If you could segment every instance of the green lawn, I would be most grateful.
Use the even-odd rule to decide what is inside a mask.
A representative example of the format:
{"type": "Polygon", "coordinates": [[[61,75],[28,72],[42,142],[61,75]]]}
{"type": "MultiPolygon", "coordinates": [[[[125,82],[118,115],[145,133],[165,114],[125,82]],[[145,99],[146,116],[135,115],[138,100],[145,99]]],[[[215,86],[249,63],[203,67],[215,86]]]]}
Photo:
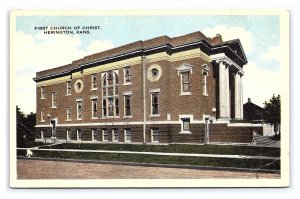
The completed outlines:
{"type": "Polygon", "coordinates": [[[84,144],[66,143],[64,144],[56,145],[52,146],[48,146],[40,147],[41,148],[66,149],[71,149],[94,150],[105,150],[128,151],[139,151],[154,152],[177,153],[187,153],[210,154],[218,154],[239,155],[250,155],[255,156],[257,155],[273,157],[280,157],[280,148],[259,147],[245,146],[220,145],[187,145],[181,144],[159,145],[148,145],[126,144],[84,144]]]}
{"type": "MultiPolygon", "coordinates": [[[[34,151],[33,157],[53,158],[68,159],[94,160],[116,161],[123,162],[133,162],[146,163],[169,164],[183,165],[198,166],[207,166],[224,167],[228,168],[233,167],[253,169],[261,169],[276,170],[280,170],[280,161],[268,160],[233,159],[223,158],[217,158],[195,157],[189,157],[167,156],[150,155],[130,154],[121,154],[101,153],[85,152],[87,153],[73,152],[69,152],[47,151],[34,151]]],[[[25,155],[24,150],[18,150],[18,156],[25,155]]]]}

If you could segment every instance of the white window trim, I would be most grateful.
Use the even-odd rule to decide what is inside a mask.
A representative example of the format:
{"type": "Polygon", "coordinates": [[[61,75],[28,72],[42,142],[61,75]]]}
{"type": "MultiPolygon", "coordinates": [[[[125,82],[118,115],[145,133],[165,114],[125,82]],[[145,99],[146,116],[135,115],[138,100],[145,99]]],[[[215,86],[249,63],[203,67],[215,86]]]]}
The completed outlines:
{"type": "Polygon", "coordinates": [[[46,116],[44,111],[42,109],[41,111],[41,115],[40,122],[45,122],[45,118],[44,120],[42,116],[43,114],[44,112],[44,119],[45,117],[46,116]]]}
{"type": "Polygon", "coordinates": [[[70,134],[71,135],[70,133],[70,129],[66,129],[66,140],[69,141],[71,140],[70,134]]]}
{"type": "MultiPolygon", "coordinates": [[[[93,73],[95,74],[91,74],[91,89],[89,90],[98,90],[97,79],[97,73],[93,73]],[[96,86],[94,89],[93,84],[93,76],[96,76],[96,86]]],[[[101,79],[102,79],[102,78],[101,77],[101,79]]]]}
{"type": "Polygon", "coordinates": [[[150,95],[150,100],[151,104],[150,102],[151,106],[150,109],[151,113],[150,111],[150,117],[160,117],[160,92],[151,92],[150,95]],[[153,113],[152,102],[152,95],[155,93],[159,94],[158,95],[158,114],[151,114],[153,113]]]}
{"type": "Polygon", "coordinates": [[[51,97],[51,108],[57,108],[57,105],[56,107],[57,103],[57,98],[56,92],[52,92],[51,97]],[[55,100],[56,104],[54,107],[54,99],[53,94],[55,94],[55,98],[56,98],[55,100]]]}
{"type": "Polygon", "coordinates": [[[102,142],[108,142],[109,138],[108,139],[109,136],[108,129],[102,129],[102,142]],[[107,131],[107,140],[104,140],[104,132],[107,131]]]}
{"type": "Polygon", "coordinates": [[[127,130],[130,130],[125,128],[124,131],[124,142],[129,143],[133,142],[131,141],[132,139],[132,131],[130,128],[131,133],[130,134],[130,141],[127,140],[126,137],[127,130]]]}
{"type": "Polygon", "coordinates": [[[116,129],[112,129],[112,142],[117,142],[115,143],[119,142],[119,137],[120,133],[119,135],[119,129],[118,132],[118,140],[115,140],[114,136],[115,138],[115,133],[116,129]]]}
{"type": "Polygon", "coordinates": [[[187,96],[192,94],[190,91],[186,92],[183,91],[182,80],[182,76],[184,72],[191,72],[189,73],[192,74],[191,71],[184,71],[182,72],[180,72],[180,96],[187,96]]]}
{"type": "Polygon", "coordinates": [[[185,115],[179,115],[179,119],[181,126],[181,131],[178,133],[183,134],[192,134],[192,132],[190,131],[184,131],[183,128],[183,123],[182,119],[184,119],[189,118],[190,120],[190,126],[193,122],[193,115],[189,115],[187,114],[185,115]]]}
{"type": "Polygon", "coordinates": [[[94,140],[94,135],[97,135],[97,130],[96,129],[92,129],[92,133],[91,131],[92,135],[92,141],[95,142],[99,140],[95,139],[94,140]]]}
{"type": "Polygon", "coordinates": [[[40,134],[41,139],[44,139],[44,130],[42,130],[41,129],[40,134]]]}
{"type": "Polygon", "coordinates": [[[128,66],[123,67],[123,85],[131,85],[132,83],[132,72],[131,74],[132,70],[131,72],[131,66],[128,65],[128,66]],[[126,82],[125,75],[126,75],[125,70],[128,68],[130,68],[130,82],[126,82]]]}
{"type": "Polygon", "coordinates": [[[202,65],[202,72],[201,74],[203,79],[204,77],[204,81],[202,78],[202,85],[203,93],[201,93],[205,96],[208,96],[208,88],[207,81],[208,83],[207,79],[209,74],[209,69],[207,64],[203,64],[205,65],[202,65]],[[203,82],[203,80],[205,83],[205,88],[203,82]],[[205,72],[205,76],[204,74],[205,72]]]}
{"type": "Polygon", "coordinates": [[[76,119],[78,120],[82,120],[83,116],[83,104],[82,100],[76,100],[76,119]],[[80,101],[81,103],[81,108],[82,106],[81,111],[81,118],[77,117],[79,116],[78,112],[79,114],[78,109],[78,105],[80,101]]]}
{"type": "Polygon", "coordinates": [[[128,95],[124,95],[123,99],[124,103],[123,102],[124,106],[123,109],[124,107],[124,117],[122,118],[132,118],[131,105],[130,106],[130,112],[131,114],[130,115],[126,115],[126,97],[128,97],[129,95],[130,99],[130,104],[132,104],[131,101],[131,96],[133,95],[130,94],[126,94],[128,95]]]}
{"type": "Polygon", "coordinates": [[[91,101],[91,111],[92,117],[90,118],[94,119],[98,119],[98,102],[97,98],[92,98],[91,101]],[[93,111],[94,105],[93,107],[94,103],[93,105],[95,99],[96,103],[96,108],[97,106],[96,113],[96,117],[93,116],[93,111]]]}
{"type": "Polygon", "coordinates": [[[68,96],[72,95],[72,88],[71,81],[67,81],[67,89],[66,96],[68,96]],[[68,93],[68,85],[70,82],[70,93],[68,93]]]}
{"type": "MultiPolygon", "coordinates": [[[[153,141],[153,130],[155,129],[151,128],[151,143],[159,143],[159,141],[153,141]]],[[[159,130],[159,129],[158,128],[158,130],[159,130]]],[[[159,136],[159,135],[158,134],[158,136],[159,136]]]]}
{"type": "Polygon", "coordinates": [[[77,139],[75,140],[80,141],[81,141],[82,134],[81,130],[77,129],[76,132],[77,139]],[[79,137],[79,133],[80,135],[80,140],[79,137]]]}
{"type": "Polygon", "coordinates": [[[41,98],[39,99],[45,99],[45,86],[41,86],[40,89],[41,98]]]}
{"type": "Polygon", "coordinates": [[[72,121],[71,116],[72,118],[72,112],[70,107],[69,106],[66,110],[67,114],[66,121],[72,121]],[[70,117],[69,119],[68,116],[68,110],[69,108],[71,112],[70,117]]]}

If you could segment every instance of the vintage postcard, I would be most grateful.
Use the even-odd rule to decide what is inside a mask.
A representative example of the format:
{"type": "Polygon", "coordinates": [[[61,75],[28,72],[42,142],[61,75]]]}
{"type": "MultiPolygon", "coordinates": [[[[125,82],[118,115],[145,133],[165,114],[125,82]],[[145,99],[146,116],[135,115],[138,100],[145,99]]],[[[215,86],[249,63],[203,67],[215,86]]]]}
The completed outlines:
{"type": "Polygon", "coordinates": [[[94,188],[117,187],[289,187],[289,12],[282,10],[167,10],[157,11],[139,10],[131,11],[10,11],[10,75],[11,101],[10,186],[18,188],[43,187],[51,188],[60,187],[87,187],[94,188]]]}

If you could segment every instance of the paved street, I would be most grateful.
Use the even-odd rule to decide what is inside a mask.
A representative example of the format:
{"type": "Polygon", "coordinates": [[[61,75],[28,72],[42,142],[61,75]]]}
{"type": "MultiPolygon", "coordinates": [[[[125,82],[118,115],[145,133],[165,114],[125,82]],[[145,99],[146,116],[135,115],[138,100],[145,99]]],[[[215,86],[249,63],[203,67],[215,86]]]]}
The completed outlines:
{"type": "Polygon", "coordinates": [[[18,179],[192,179],[215,178],[256,178],[280,178],[280,174],[264,173],[239,172],[227,171],[202,170],[196,169],[170,168],[137,166],[119,165],[110,164],[88,163],[80,163],[56,161],[30,160],[20,159],[17,162],[17,171],[18,179]]]}

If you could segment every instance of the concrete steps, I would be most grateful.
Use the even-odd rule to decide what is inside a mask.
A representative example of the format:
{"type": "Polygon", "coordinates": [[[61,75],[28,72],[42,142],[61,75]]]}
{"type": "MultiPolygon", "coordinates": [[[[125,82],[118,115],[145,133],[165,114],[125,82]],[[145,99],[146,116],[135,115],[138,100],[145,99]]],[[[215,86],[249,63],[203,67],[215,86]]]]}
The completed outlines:
{"type": "Polygon", "coordinates": [[[273,144],[277,142],[278,141],[270,139],[268,136],[263,136],[259,134],[255,133],[254,135],[253,142],[256,145],[260,145],[265,146],[273,144]]]}

